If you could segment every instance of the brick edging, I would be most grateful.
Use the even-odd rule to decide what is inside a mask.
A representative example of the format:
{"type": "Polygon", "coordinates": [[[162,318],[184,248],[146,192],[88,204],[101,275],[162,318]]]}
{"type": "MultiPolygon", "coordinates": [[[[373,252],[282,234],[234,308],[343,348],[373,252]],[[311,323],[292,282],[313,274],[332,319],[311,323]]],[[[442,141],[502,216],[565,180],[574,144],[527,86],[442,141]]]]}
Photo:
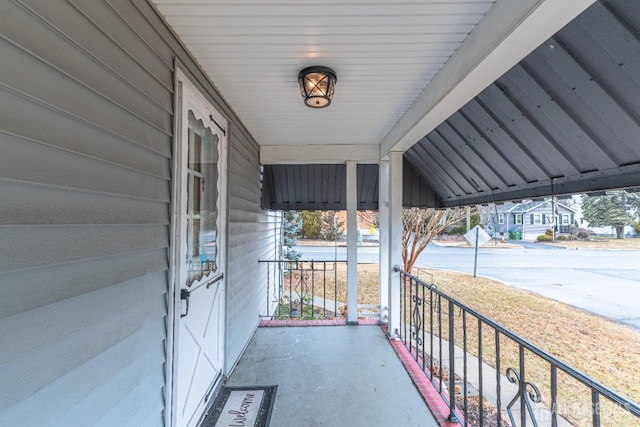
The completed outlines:
{"type": "MultiPolygon", "coordinates": [[[[313,320],[291,319],[287,319],[283,320],[261,320],[258,327],[299,327],[322,326],[346,326],[347,322],[346,319],[323,319],[313,320]]],[[[358,319],[358,325],[379,325],[379,321],[376,319],[358,319]]]]}
{"type": "MultiPolygon", "coordinates": [[[[442,395],[438,392],[426,376],[417,362],[401,341],[396,339],[390,339],[389,342],[396,353],[415,386],[431,412],[438,423],[440,427],[460,427],[460,423],[449,421],[449,407],[445,402],[442,395]]],[[[380,326],[388,337],[388,332],[387,325],[381,324],[380,326]]]]}

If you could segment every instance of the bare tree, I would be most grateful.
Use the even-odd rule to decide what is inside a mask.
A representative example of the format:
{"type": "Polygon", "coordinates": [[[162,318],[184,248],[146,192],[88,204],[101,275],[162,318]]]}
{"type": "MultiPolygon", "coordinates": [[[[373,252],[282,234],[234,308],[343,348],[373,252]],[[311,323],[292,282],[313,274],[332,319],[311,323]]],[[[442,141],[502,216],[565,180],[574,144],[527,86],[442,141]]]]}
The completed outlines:
{"type": "Polygon", "coordinates": [[[453,208],[444,210],[413,208],[403,210],[403,219],[402,247],[403,267],[404,271],[411,273],[414,264],[421,252],[425,249],[429,242],[447,227],[465,217],[466,213],[466,209],[460,208],[453,208]]]}
{"type": "Polygon", "coordinates": [[[364,210],[366,211],[357,211],[358,221],[362,224],[369,226],[373,225],[373,226],[377,227],[379,222],[379,213],[376,211],[364,210]]]}

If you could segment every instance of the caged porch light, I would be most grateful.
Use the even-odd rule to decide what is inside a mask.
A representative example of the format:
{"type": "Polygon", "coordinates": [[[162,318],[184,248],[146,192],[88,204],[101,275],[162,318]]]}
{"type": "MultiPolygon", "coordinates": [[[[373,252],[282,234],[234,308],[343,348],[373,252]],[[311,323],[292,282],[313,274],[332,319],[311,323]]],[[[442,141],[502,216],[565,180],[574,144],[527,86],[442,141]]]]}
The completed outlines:
{"type": "Polygon", "coordinates": [[[300,71],[298,79],[302,96],[306,105],[312,108],[323,108],[330,104],[334,94],[335,86],[337,80],[335,72],[330,68],[322,66],[311,66],[300,71]]]}

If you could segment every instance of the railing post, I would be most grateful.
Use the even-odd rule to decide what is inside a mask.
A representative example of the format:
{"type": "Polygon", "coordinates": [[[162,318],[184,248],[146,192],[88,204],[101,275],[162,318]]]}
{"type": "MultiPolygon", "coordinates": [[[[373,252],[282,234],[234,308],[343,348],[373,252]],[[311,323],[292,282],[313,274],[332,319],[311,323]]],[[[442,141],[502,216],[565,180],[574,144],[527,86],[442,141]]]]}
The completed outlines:
{"type": "Polygon", "coordinates": [[[270,285],[270,266],[268,262],[267,265],[267,288],[266,297],[267,315],[271,314],[270,309],[270,292],[271,294],[270,285]]]}
{"type": "Polygon", "coordinates": [[[467,327],[466,310],[462,310],[463,336],[463,391],[462,389],[463,397],[463,414],[466,426],[468,416],[468,364],[467,355],[468,351],[467,334],[467,327]]]}
{"type": "Polygon", "coordinates": [[[496,376],[496,414],[498,426],[501,426],[501,375],[500,352],[500,332],[495,328],[495,348],[496,358],[495,362],[496,376]]]}
{"type": "Polygon", "coordinates": [[[525,361],[525,355],[524,346],[521,344],[519,344],[519,360],[520,380],[519,384],[520,406],[520,412],[521,426],[526,427],[526,397],[527,399],[526,390],[525,361]]]}
{"type": "Polygon", "coordinates": [[[453,301],[449,300],[448,305],[449,317],[448,321],[449,363],[449,400],[450,413],[448,419],[451,422],[458,422],[458,418],[455,413],[455,336],[455,329],[454,309],[455,309],[453,301]]]}
{"type": "Polygon", "coordinates": [[[483,393],[483,354],[482,331],[482,321],[479,317],[477,319],[478,337],[477,341],[478,353],[478,381],[479,385],[478,389],[480,406],[479,404],[479,414],[480,426],[483,427],[484,411],[484,406],[482,403],[484,398],[483,393]]]}
{"type": "Polygon", "coordinates": [[[596,390],[592,389],[592,426],[595,427],[600,427],[600,403],[599,394],[596,390]]]}
{"type": "Polygon", "coordinates": [[[551,372],[550,376],[551,390],[551,413],[552,417],[551,421],[552,423],[552,427],[558,427],[557,414],[558,405],[557,402],[557,369],[555,365],[551,363],[551,372]]]}

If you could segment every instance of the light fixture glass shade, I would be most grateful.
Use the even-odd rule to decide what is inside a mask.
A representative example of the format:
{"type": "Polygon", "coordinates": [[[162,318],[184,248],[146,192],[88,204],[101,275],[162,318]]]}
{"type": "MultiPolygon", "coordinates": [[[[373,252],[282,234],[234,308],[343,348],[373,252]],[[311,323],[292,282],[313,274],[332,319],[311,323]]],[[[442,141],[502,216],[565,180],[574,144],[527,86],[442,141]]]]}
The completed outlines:
{"type": "Polygon", "coordinates": [[[322,108],[328,106],[331,102],[332,98],[334,94],[335,86],[337,80],[335,72],[329,68],[321,66],[314,66],[303,69],[299,74],[299,81],[301,94],[306,105],[313,108],[322,108]]]}

